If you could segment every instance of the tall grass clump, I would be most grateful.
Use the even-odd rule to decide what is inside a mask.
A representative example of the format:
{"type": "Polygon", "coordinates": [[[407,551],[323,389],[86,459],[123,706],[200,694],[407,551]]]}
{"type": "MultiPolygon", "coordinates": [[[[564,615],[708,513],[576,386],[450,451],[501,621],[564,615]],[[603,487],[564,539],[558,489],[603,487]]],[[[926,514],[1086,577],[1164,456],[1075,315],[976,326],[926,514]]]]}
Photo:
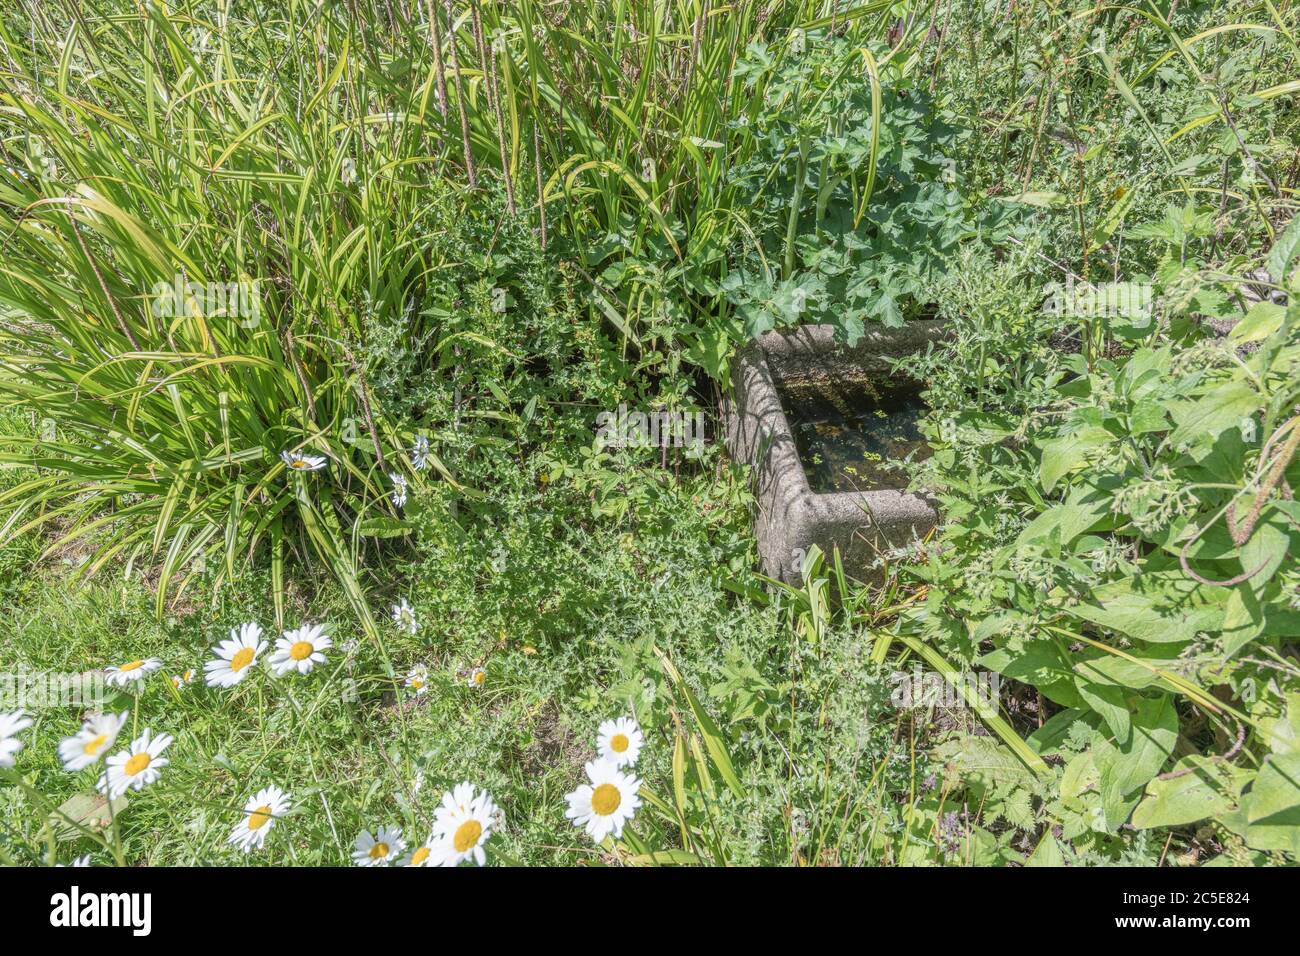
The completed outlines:
{"type": "Polygon", "coordinates": [[[38,527],[53,532],[51,550],[84,541],[87,573],[116,560],[158,568],[158,606],[206,560],[228,581],[246,559],[269,546],[279,593],[290,554],[317,559],[342,582],[364,627],[375,632],[359,575],[363,522],[391,515],[389,472],[402,470],[402,440],[372,401],[357,351],[367,315],[400,315],[417,301],[426,268],[419,237],[436,142],[423,123],[434,106],[432,70],[411,88],[397,84],[353,22],[301,3],[238,19],[234,4],[108,7],[95,3],[33,4],[0,27],[0,147],[0,403],[28,408],[42,424],[37,435],[4,438],[4,463],[35,468],[35,474],[0,494],[5,541],[38,527]],[[294,473],[281,453],[322,460],[322,471],[294,473]]]}

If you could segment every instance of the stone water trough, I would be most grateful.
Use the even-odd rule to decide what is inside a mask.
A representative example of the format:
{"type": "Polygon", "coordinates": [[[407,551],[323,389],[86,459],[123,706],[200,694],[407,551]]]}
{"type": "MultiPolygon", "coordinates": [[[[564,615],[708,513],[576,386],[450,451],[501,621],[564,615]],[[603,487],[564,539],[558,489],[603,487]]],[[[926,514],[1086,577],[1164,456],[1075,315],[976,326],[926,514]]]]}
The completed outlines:
{"type": "Polygon", "coordinates": [[[891,374],[889,360],[922,349],[943,336],[943,322],[921,319],[897,329],[870,330],[852,349],[835,343],[830,325],[806,326],[791,332],[771,332],[752,343],[735,360],[726,411],[727,446],[733,459],[750,465],[757,504],[755,527],[764,574],[793,585],[801,585],[801,562],[810,548],[817,544],[829,560],[838,547],[847,574],[864,582],[880,578],[871,566],[884,549],[904,546],[934,528],[939,516],[929,501],[906,490],[906,475],[884,463],[889,460],[927,452],[914,423],[923,411],[917,384],[891,374]]]}

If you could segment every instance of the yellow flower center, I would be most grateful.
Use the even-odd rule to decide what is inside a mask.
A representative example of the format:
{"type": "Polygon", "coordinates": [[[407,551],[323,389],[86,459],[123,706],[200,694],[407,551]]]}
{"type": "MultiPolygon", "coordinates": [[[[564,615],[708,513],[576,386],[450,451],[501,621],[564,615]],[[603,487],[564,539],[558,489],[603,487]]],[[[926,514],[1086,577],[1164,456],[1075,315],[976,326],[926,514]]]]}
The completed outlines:
{"type": "Polygon", "coordinates": [[[484,672],[480,671],[473,674],[473,679],[474,683],[480,685],[484,682],[485,678],[484,672]]]}
{"type": "Polygon", "coordinates": [[[411,860],[411,866],[417,866],[425,862],[430,854],[430,850],[426,847],[421,847],[413,853],[411,860]]]}
{"type": "Polygon", "coordinates": [[[249,815],[248,828],[251,832],[258,830],[267,824],[271,820],[272,808],[268,805],[264,805],[259,807],[249,815]]]}
{"type": "Polygon", "coordinates": [[[460,825],[455,832],[453,839],[454,848],[459,853],[464,853],[476,845],[482,833],[482,825],[476,820],[471,819],[460,825]]]}
{"type": "Polygon", "coordinates": [[[83,752],[88,755],[95,755],[104,744],[108,736],[101,734],[83,745],[83,752]]]}
{"type": "Polygon", "coordinates": [[[119,672],[128,672],[136,670],[143,666],[143,660],[136,660],[123,665],[118,668],[119,672]]]}
{"type": "Polygon", "coordinates": [[[629,738],[625,735],[620,733],[614,735],[610,741],[610,746],[611,750],[617,753],[623,753],[628,749],[629,743],[629,738]]]}
{"type": "Polygon", "coordinates": [[[246,667],[252,662],[254,655],[254,649],[245,647],[238,651],[231,660],[229,669],[233,672],[238,672],[246,667]]]}
{"type": "Polygon", "coordinates": [[[302,470],[309,467],[309,463],[304,459],[298,458],[300,459],[294,459],[291,463],[291,467],[295,469],[302,470]]]}
{"type": "Polygon", "coordinates": [[[142,772],[150,765],[151,758],[148,752],[141,752],[131,757],[126,763],[124,769],[126,774],[130,776],[135,776],[142,772]]]}
{"type": "Polygon", "coordinates": [[[380,859],[386,857],[389,853],[389,847],[387,843],[377,842],[371,848],[368,856],[372,859],[380,859]]]}
{"type": "Polygon", "coordinates": [[[424,687],[425,683],[423,679],[416,678],[412,680],[410,685],[413,689],[418,690],[424,687]]]}
{"type": "Polygon", "coordinates": [[[300,661],[311,656],[314,651],[314,645],[308,641],[298,641],[292,645],[289,652],[289,656],[296,661],[300,661]]]}
{"type": "Polygon", "coordinates": [[[621,796],[616,786],[606,783],[595,787],[592,798],[592,808],[595,813],[601,816],[611,815],[619,806],[621,802],[621,796]]]}

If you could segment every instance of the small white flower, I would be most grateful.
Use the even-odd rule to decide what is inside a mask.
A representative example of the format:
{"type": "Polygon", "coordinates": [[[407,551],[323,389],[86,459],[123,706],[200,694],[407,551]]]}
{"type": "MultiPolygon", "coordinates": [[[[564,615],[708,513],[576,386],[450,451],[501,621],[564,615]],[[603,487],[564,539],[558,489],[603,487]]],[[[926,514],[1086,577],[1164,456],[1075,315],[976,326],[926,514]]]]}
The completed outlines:
{"type": "Polygon", "coordinates": [[[470,673],[466,679],[467,686],[474,689],[480,689],[485,685],[486,679],[486,673],[484,669],[480,667],[476,667],[470,673]]]}
{"type": "Polygon", "coordinates": [[[207,686],[230,688],[242,682],[248,675],[257,658],[267,647],[267,643],[261,639],[262,629],[256,622],[248,622],[230,630],[230,639],[221,642],[213,649],[218,658],[204,663],[207,686]]]}
{"type": "Polygon", "coordinates": [[[630,767],[635,765],[644,742],[642,732],[634,719],[629,716],[603,722],[598,729],[597,749],[599,757],[610,762],[617,767],[630,767]]]}
{"type": "Polygon", "coordinates": [[[326,457],[310,455],[303,453],[292,453],[286,450],[280,453],[281,459],[290,470],[298,472],[312,472],[320,470],[326,467],[327,461],[326,457]]]}
{"type": "Polygon", "coordinates": [[[421,696],[428,692],[428,669],[423,665],[417,665],[408,672],[404,683],[406,687],[413,691],[416,695],[421,696]]]}
{"type": "Polygon", "coordinates": [[[467,782],[462,782],[444,795],[442,802],[435,812],[434,827],[435,835],[432,864],[451,868],[471,858],[481,867],[487,861],[483,846],[491,832],[498,809],[490,795],[467,782]]]}
{"type": "Polygon", "coordinates": [[[413,608],[404,597],[399,599],[399,603],[393,606],[392,613],[392,619],[395,625],[400,629],[411,635],[416,635],[419,625],[413,608]]]}
{"type": "Polygon", "coordinates": [[[406,845],[402,838],[401,830],[385,826],[380,828],[376,836],[372,836],[369,831],[363,831],[356,839],[352,856],[355,864],[363,867],[386,866],[401,855],[406,845]]]}
{"type": "Polygon", "coordinates": [[[340,170],[340,180],[343,185],[352,185],[356,180],[357,176],[355,159],[350,157],[346,157],[341,161],[340,170]]]}
{"type": "Polygon", "coordinates": [[[427,436],[421,434],[416,436],[413,445],[411,453],[411,459],[413,467],[417,470],[422,470],[427,466],[430,449],[430,445],[427,436]]]}
{"type": "Polygon", "coordinates": [[[140,737],[133,741],[129,748],[109,757],[98,788],[111,799],[115,799],[129,789],[140,790],[158,779],[161,769],[170,762],[160,754],[174,741],[166,732],[153,738],[151,729],[146,728],[140,737]]]}
{"type": "Polygon", "coordinates": [[[0,767],[13,767],[16,761],[16,754],[23,748],[24,744],[21,740],[17,739],[17,734],[32,725],[32,719],[26,716],[26,712],[20,709],[15,711],[6,713],[0,713],[0,767]]]}
{"type": "Polygon", "coordinates": [[[620,838],[624,827],[633,817],[640,804],[639,794],[640,779],[623,772],[609,762],[597,760],[585,764],[589,782],[580,786],[565,797],[569,805],[565,815],[578,827],[584,828],[593,841],[598,844],[611,835],[616,839],[620,838]]]}
{"type": "Polygon", "coordinates": [[[171,676],[172,685],[178,690],[180,690],[192,683],[195,673],[191,668],[179,674],[171,676]]]}
{"type": "Polygon", "coordinates": [[[124,711],[119,714],[97,714],[86,721],[78,733],[62,739],[57,749],[66,770],[70,772],[78,771],[94,763],[113,746],[130,712],[124,711]]]}
{"type": "Polygon", "coordinates": [[[427,867],[435,864],[437,858],[433,855],[437,847],[439,837],[436,833],[431,835],[425,843],[413,849],[411,853],[402,858],[398,865],[404,867],[427,867]]]}
{"type": "Polygon", "coordinates": [[[111,686],[122,688],[132,685],[138,686],[145,678],[149,674],[157,670],[162,666],[162,662],[157,658],[138,659],[118,666],[111,666],[105,669],[105,682],[111,686]]]}
{"type": "Polygon", "coordinates": [[[283,636],[276,641],[275,650],[270,660],[270,665],[275,675],[280,676],[296,671],[301,674],[309,673],[316,664],[326,663],[326,656],[321,652],[333,646],[332,639],[324,633],[324,625],[317,625],[305,625],[298,629],[285,632],[283,636]]]}
{"type": "Polygon", "coordinates": [[[393,505],[397,508],[401,508],[406,504],[408,495],[407,494],[408,487],[407,480],[403,475],[396,473],[390,473],[389,478],[393,482],[394,488],[391,497],[393,505]]]}
{"type": "Polygon", "coordinates": [[[278,819],[288,813],[290,806],[289,796],[276,786],[269,786],[257,792],[246,802],[243,819],[232,829],[227,841],[247,853],[262,847],[268,834],[278,819]]]}

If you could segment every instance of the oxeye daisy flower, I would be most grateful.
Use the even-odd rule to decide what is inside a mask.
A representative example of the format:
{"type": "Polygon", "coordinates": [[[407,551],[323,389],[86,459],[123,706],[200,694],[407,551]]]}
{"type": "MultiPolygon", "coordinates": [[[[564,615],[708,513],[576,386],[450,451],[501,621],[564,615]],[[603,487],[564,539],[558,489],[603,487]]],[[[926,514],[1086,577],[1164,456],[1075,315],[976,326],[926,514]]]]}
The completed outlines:
{"type": "Polygon", "coordinates": [[[425,867],[436,865],[437,857],[434,855],[438,845],[439,835],[434,832],[425,843],[417,847],[400,860],[398,865],[404,867],[425,867]]]}
{"type": "Polygon", "coordinates": [[[312,472],[320,470],[326,467],[328,461],[325,457],[296,452],[292,453],[286,450],[280,453],[280,458],[289,470],[297,472],[312,472]]]}
{"type": "Polygon", "coordinates": [[[221,642],[213,649],[218,658],[205,663],[206,681],[208,686],[227,688],[237,685],[247,677],[258,656],[266,649],[267,643],[261,639],[262,629],[256,622],[248,622],[230,630],[230,639],[221,642]]]}
{"type": "Polygon", "coordinates": [[[408,487],[407,480],[403,475],[396,473],[390,473],[389,478],[393,483],[394,489],[391,495],[392,504],[397,508],[401,508],[406,504],[408,495],[407,494],[408,487]]]}
{"type": "Polygon", "coordinates": [[[158,779],[161,769],[170,762],[160,754],[174,741],[171,735],[164,733],[154,737],[148,727],[128,748],[109,757],[98,788],[111,799],[115,799],[130,789],[139,790],[158,779]]]}
{"type": "Polygon", "coordinates": [[[480,667],[476,667],[471,671],[466,679],[467,686],[474,689],[480,689],[485,685],[486,679],[486,673],[484,669],[480,667]]]}
{"type": "Polygon", "coordinates": [[[413,467],[417,470],[422,470],[427,466],[428,462],[430,447],[428,437],[422,434],[416,436],[411,452],[411,459],[413,467]]]}
{"type": "Polygon", "coordinates": [[[324,625],[305,625],[295,630],[288,631],[276,641],[275,650],[270,660],[270,665],[275,675],[280,676],[296,671],[301,674],[309,673],[316,664],[326,663],[326,656],[321,652],[333,646],[332,639],[324,633],[324,625]]]}
{"type": "Polygon", "coordinates": [[[634,766],[643,745],[643,735],[636,721],[628,716],[602,722],[598,730],[597,746],[599,758],[611,762],[615,767],[634,766]]]}
{"type": "Polygon", "coordinates": [[[119,665],[107,667],[105,671],[105,682],[111,686],[122,688],[142,683],[147,675],[157,670],[162,666],[162,662],[157,658],[138,659],[119,665]]]}
{"type": "Polygon", "coordinates": [[[462,782],[444,795],[442,802],[435,812],[434,828],[437,839],[433,854],[433,863],[438,866],[453,867],[472,857],[480,867],[487,861],[483,846],[491,832],[498,809],[490,795],[467,782],[462,782]]]}
{"type": "Polygon", "coordinates": [[[399,629],[411,635],[415,635],[418,631],[419,625],[413,608],[404,597],[399,599],[399,603],[393,606],[392,613],[392,620],[399,629]]]}
{"type": "Polygon", "coordinates": [[[423,665],[415,665],[408,673],[404,682],[405,686],[411,690],[417,695],[423,695],[427,693],[428,689],[428,673],[427,668],[423,665]]]}
{"type": "Polygon", "coordinates": [[[276,786],[269,786],[257,792],[246,803],[243,817],[232,830],[226,841],[248,854],[254,849],[261,849],[267,836],[277,820],[290,810],[289,796],[276,786]]]}
{"type": "Polygon", "coordinates": [[[369,831],[363,831],[356,839],[352,856],[355,864],[363,867],[386,866],[399,857],[406,845],[402,838],[400,829],[382,826],[374,837],[369,831]]]}
{"type": "Polygon", "coordinates": [[[66,770],[70,772],[78,771],[95,762],[113,746],[130,712],[124,711],[119,714],[101,714],[93,716],[83,724],[82,729],[77,733],[62,739],[57,749],[66,770]]]}
{"type": "Polygon", "coordinates": [[[20,709],[15,711],[6,713],[0,713],[0,767],[13,767],[16,761],[16,754],[23,748],[24,743],[16,737],[19,732],[31,726],[32,720],[24,710],[20,709]]]}
{"type": "Polygon", "coordinates": [[[182,673],[171,676],[172,685],[178,690],[180,690],[192,683],[195,673],[193,669],[188,669],[182,673]]]}
{"type": "Polygon", "coordinates": [[[600,843],[610,834],[616,839],[621,836],[625,824],[631,820],[640,804],[638,793],[641,780],[623,772],[609,762],[597,760],[585,764],[589,782],[580,786],[565,797],[569,805],[565,815],[575,826],[584,828],[594,843],[600,843]]]}

